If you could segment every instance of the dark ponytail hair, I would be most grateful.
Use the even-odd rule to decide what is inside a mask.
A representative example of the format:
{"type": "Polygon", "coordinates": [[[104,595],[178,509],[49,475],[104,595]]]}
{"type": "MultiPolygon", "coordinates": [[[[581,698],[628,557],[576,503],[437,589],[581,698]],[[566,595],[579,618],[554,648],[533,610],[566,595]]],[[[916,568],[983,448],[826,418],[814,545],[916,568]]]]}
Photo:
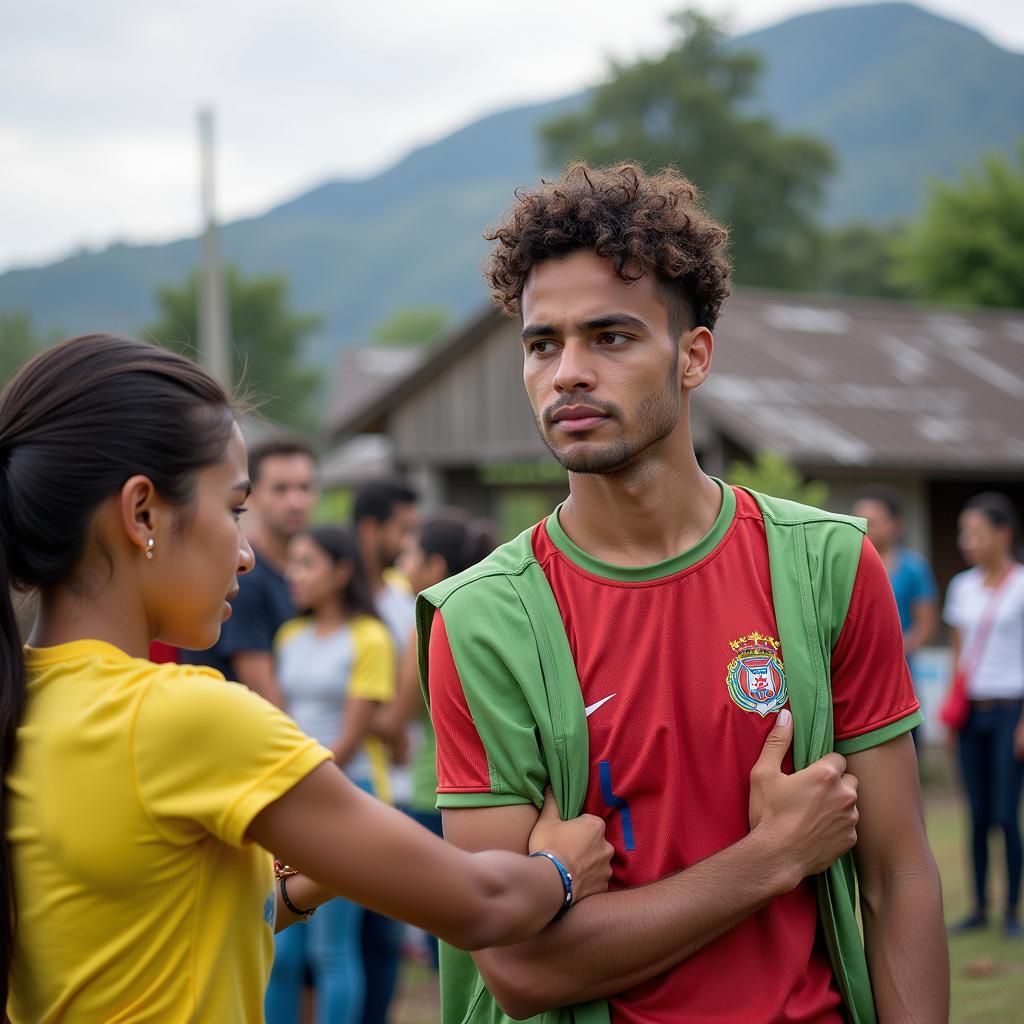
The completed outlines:
{"type": "Polygon", "coordinates": [[[301,530],[299,535],[307,537],[328,556],[335,566],[346,561],[353,567],[350,576],[340,595],[344,603],[346,615],[350,616],[361,615],[378,616],[371,588],[357,542],[351,530],[335,525],[318,525],[301,530]]]}
{"type": "MultiPolygon", "coordinates": [[[[150,344],[112,335],[90,335],[66,341],[37,355],[10,382],[0,397],[0,778],[5,777],[12,764],[17,729],[26,699],[25,669],[11,589],[36,589],[43,595],[57,588],[77,585],[76,572],[85,550],[89,525],[98,507],[136,473],[147,476],[163,499],[183,510],[178,524],[184,527],[195,492],[197,471],[222,459],[235,424],[228,395],[210,375],[186,358],[150,344]]],[[[6,839],[6,800],[0,810],[0,1007],[6,1006],[16,918],[11,858],[6,839]]]]}
{"type": "Polygon", "coordinates": [[[448,576],[454,575],[477,563],[493,551],[496,546],[495,532],[492,524],[484,520],[475,520],[460,509],[444,509],[423,521],[419,531],[419,546],[426,557],[438,555],[445,560],[448,576]]]}
{"type": "Polygon", "coordinates": [[[1010,553],[1017,561],[1024,561],[1024,546],[1022,538],[1020,517],[1014,503],[1004,494],[997,492],[984,492],[971,498],[964,507],[964,511],[978,511],[986,517],[992,526],[999,528],[1008,528],[1010,532],[1010,553]]]}

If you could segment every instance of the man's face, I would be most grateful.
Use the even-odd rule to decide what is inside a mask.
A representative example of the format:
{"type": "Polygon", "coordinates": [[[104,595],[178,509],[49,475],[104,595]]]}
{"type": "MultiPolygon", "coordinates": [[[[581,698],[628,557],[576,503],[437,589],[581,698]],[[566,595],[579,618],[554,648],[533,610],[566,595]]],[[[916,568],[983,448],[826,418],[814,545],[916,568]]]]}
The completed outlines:
{"type": "Polygon", "coordinates": [[[900,520],[893,516],[889,506],[882,500],[864,498],[855,503],[853,515],[867,519],[867,532],[869,539],[878,551],[886,551],[900,540],[901,525],[900,520]]]}
{"type": "Polygon", "coordinates": [[[691,364],[691,344],[698,333],[710,356],[710,334],[702,328],[687,332],[682,339],[672,338],[667,310],[652,278],[646,277],[629,283],[619,278],[609,262],[586,250],[538,264],[528,276],[522,297],[524,360],[524,380],[540,435],[555,458],[570,472],[605,474],[632,467],[675,430],[681,419],[684,392],[702,382],[708,369],[691,364]]]}
{"type": "Polygon", "coordinates": [[[383,569],[394,566],[406,547],[415,539],[418,526],[418,516],[415,504],[402,502],[393,506],[390,517],[385,521],[376,523],[375,550],[379,566],[383,569]]]}
{"type": "Polygon", "coordinates": [[[258,514],[259,521],[267,531],[287,541],[306,525],[317,499],[316,468],[313,460],[305,454],[270,455],[260,463],[258,479],[254,486],[250,501],[258,514]]]}

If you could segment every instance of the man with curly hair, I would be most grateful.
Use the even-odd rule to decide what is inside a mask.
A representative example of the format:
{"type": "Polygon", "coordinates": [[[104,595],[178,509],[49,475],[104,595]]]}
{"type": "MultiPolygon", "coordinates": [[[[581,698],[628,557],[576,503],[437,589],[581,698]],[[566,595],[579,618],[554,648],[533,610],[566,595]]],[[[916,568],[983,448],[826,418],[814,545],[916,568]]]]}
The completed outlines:
{"type": "Polygon", "coordinates": [[[818,1022],[938,1022],[947,1019],[948,969],[937,871],[925,837],[911,729],[921,718],[904,659],[899,621],[884,570],[859,521],[728,486],[700,471],[688,422],[690,395],[710,374],[716,319],[730,289],[725,229],[701,212],[693,186],[671,170],[650,177],[632,163],[601,171],[575,163],[556,181],[523,193],[490,238],[496,242],[488,273],[498,303],[523,321],[524,380],[541,438],[569,475],[570,496],[549,517],[466,572],[421,596],[418,611],[421,663],[438,743],[438,799],[448,840],[470,849],[500,846],[523,851],[548,785],[565,817],[584,811],[604,817],[615,852],[611,890],[582,904],[528,943],[469,955],[446,949],[442,962],[443,1019],[453,1023],[539,1016],[545,1022],[818,1022]],[[865,939],[855,917],[858,880],[865,939]]]}

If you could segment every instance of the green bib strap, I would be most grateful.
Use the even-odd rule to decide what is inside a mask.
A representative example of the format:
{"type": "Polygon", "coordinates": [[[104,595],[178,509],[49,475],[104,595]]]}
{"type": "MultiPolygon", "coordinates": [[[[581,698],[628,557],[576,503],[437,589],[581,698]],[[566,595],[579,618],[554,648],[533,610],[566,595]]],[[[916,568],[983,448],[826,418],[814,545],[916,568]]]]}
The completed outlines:
{"type": "MultiPolygon", "coordinates": [[[[554,594],[532,552],[531,531],[526,531],[476,566],[423,593],[417,601],[418,644],[421,684],[429,704],[427,677],[430,632],[436,610],[444,613],[449,641],[460,678],[475,680],[466,691],[467,703],[487,753],[492,793],[509,802],[542,802],[544,786],[550,782],[563,819],[581,812],[588,779],[589,742],[582,693],[554,594]],[[508,792],[508,779],[516,779],[517,792],[508,792]]],[[[830,676],[831,653],[845,622],[863,544],[864,522],[751,492],[761,509],[767,536],[773,598],[794,722],[794,763],[798,770],[834,749],[830,676]]],[[[877,1024],[862,940],[856,920],[856,883],[852,854],[819,877],[819,912],[833,967],[853,1024],[877,1024]]],[[[442,1003],[445,1024],[506,1024],[507,1020],[479,977],[468,954],[443,946],[442,1003]]],[[[608,1024],[608,1002],[600,1000],[586,1005],[552,1011],[530,1019],[538,1024],[608,1024]]]]}

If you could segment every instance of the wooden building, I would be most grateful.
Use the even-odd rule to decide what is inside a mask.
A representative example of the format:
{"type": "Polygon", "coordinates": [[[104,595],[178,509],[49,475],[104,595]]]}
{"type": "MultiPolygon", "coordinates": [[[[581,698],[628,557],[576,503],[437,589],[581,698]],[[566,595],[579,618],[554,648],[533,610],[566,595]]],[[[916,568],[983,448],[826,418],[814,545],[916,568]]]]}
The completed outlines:
{"type": "MultiPolygon", "coordinates": [[[[1003,490],[1024,509],[1024,311],[959,311],[892,302],[742,289],[728,300],[715,333],[714,365],[710,378],[694,395],[692,412],[695,446],[706,471],[724,476],[730,463],[767,448],[782,453],[807,476],[823,480],[830,486],[830,507],[846,512],[859,488],[880,481],[901,493],[907,506],[908,543],[930,556],[941,585],[961,566],[955,543],[956,515],[968,497],[984,489],[1003,490]]],[[[430,504],[457,504],[515,527],[539,517],[566,493],[565,476],[539,440],[522,384],[522,350],[518,323],[490,310],[479,314],[439,346],[370,386],[361,383],[350,354],[343,390],[337,388],[329,422],[332,438],[339,443],[367,433],[386,437],[392,468],[413,478],[430,504]]]]}

